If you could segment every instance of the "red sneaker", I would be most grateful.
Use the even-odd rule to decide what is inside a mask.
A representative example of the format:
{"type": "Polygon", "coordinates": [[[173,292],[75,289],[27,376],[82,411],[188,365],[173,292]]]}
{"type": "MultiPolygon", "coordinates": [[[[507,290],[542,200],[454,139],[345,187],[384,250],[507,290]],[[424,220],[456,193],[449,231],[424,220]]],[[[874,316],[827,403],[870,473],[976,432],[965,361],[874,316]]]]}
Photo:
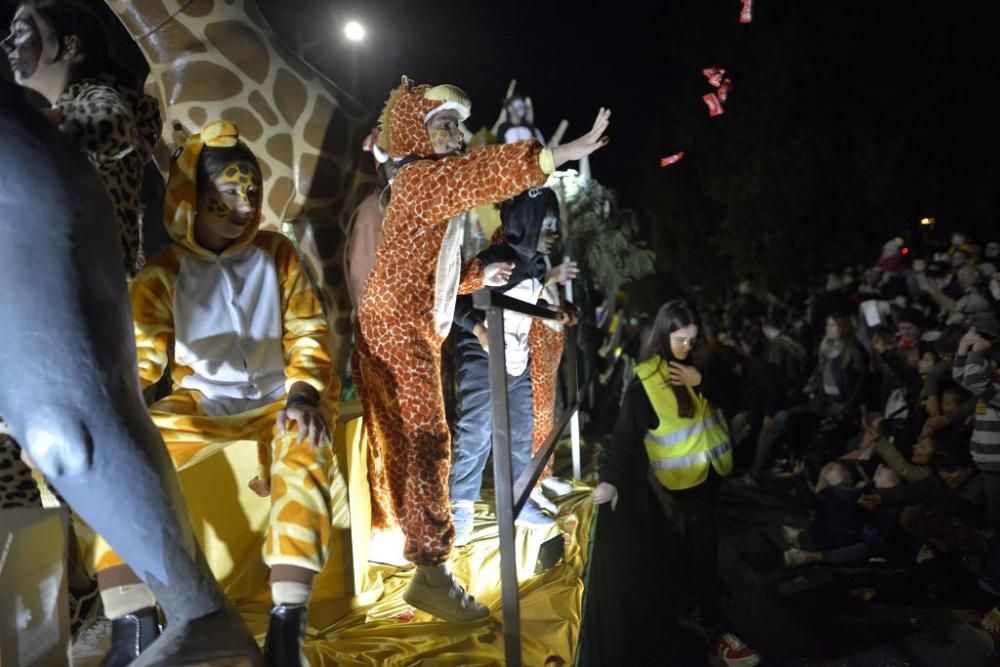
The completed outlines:
{"type": "Polygon", "coordinates": [[[723,633],[709,646],[708,653],[709,662],[715,667],[753,667],[760,664],[762,657],[754,650],[746,645],[732,633],[723,633]]]}

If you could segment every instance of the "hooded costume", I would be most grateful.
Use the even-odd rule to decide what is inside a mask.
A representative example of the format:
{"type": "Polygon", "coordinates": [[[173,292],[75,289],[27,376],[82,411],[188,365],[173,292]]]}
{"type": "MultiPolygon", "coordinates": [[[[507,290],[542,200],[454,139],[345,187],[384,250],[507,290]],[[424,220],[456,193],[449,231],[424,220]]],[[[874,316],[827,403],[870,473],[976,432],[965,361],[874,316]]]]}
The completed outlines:
{"type": "Polygon", "coordinates": [[[406,536],[405,557],[418,565],[436,566],[447,561],[454,537],[447,492],[450,459],[450,436],[442,398],[440,347],[451,326],[457,293],[468,294],[483,286],[483,263],[476,258],[462,265],[460,256],[462,225],[454,219],[471,208],[509,198],[542,182],[554,168],[552,153],[534,141],[487,147],[465,155],[436,157],[424,125],[433,114],[449,107],[467,114],[469,105],[464,93],[451,86],[415,86],[404,77],[400,87],[392,91],[381,119],[380,145],[396,161],[397,169],[384,222],[384,238],[362,294],[357,313],[357,345],[352,366],[364,407],[369,443],[369,471],[375,528],[389,528],[398,520],[406,536]]]}
{"type": "MultiPolygon", "coordinates": [[[[173,393],[152,405],[149,411],[178,470],[190,467],[236,442],[249,440],[258,444],[260,478],[270,480],[271,511],[263,558],[267,565],[285,564],[320,572],[327,557],[330,526],[329,466],[332,458],[328,446],[314,448],[306,442],[298,443],[296,432],[277,433],[276,418],[292,385],[300,381],[310,384],[320,396],[319,406],[330,423],[335,421],[339,387],[329,355],[329,330],[319,302],[291,243],[278,233],[259,231],[259,208],[241,236],[218,255],[200,246],[195,236],[197,165],[203,146],[228,147],[236,145],[239,133],[233,124],[224,121],[207,124],[201,133],[189,137],[181,154],[171,166],[165,209],[165,223],[174,244],[148,262],[130,285],[140,380],[144,388],[159,381],[170,361],[173,393]]],[[[122,563],[116,555],[99,542],[95,557],[98,571],[122,563]]]]}
{"type": "Polygon", "coordinates": [[[112,199],[120,232],[127,277],[134,277],[143,264],[142,249],[140,201],[141,177],[144,167],[150,160],[162,128],[161,117],[156,99],[115,83],[108,76],[80,80],[68,86],[52,106],[61,113],[60,130],[71,137],[102,177],[112,199]]]}

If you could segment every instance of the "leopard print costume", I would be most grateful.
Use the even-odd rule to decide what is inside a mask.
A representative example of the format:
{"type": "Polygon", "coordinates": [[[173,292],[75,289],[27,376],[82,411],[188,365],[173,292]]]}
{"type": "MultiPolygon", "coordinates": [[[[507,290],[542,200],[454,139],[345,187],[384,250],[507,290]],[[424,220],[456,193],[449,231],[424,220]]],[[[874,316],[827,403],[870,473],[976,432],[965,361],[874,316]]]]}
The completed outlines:
{"type": "Polygon", "coordinates": [[[86,155],[102,177],[113,202],[120,231],[126,273],[131,280],[143,265],[141,230],[140,192],[143,168],[149,161],[162,128],[159,108],[155,99],[115,84],[109,79],[98,78],[83,80],[69,85],[52,107],[62,115],[60,127],[86,155]]]}
{"type": "MultiPolygon", "coordinates": [[[[448,559],[455,536],[447,494],[451,444],[442,396],[441,375],[441,345],[448,331],[440,326],[438,297],[451,286],[438,284],[439,262],[458,262],[461,257],[440,256],[451,218],[477,206],[506,199],[544,182],[542,147],[535,141],[485,147],[469,154],[435,159],[424,123],[428,113],[445,102],[425,96],[435,90],[425,85],[413,86],[404,76],[402,85],[393,92],[383,114],[380,144],[397,160],[410,156],[419,158],[402,166],[395,177],[384,223],[384,241],[378,248],[375,265],[362,292],[357,315],[357,345],[352,366],[363,403],[369,442],[369,477],[371,482],[373,526],[381,529],[399,522],[406,537],[404,557],[419,565],[440,565],[448,559]]],[[[483,286],[482,264],[474,259],[464,265],[458,293],[469,293],[483,286]]]]}
{"type": "Polygon", "coordinates": [[[32,476],[31,470],[20,460],[20,448],[17,443],[7,430],[6,425],[0,421],[0,510],[29,507],[41,508],[42,504],[39,489],[32,476]]]}

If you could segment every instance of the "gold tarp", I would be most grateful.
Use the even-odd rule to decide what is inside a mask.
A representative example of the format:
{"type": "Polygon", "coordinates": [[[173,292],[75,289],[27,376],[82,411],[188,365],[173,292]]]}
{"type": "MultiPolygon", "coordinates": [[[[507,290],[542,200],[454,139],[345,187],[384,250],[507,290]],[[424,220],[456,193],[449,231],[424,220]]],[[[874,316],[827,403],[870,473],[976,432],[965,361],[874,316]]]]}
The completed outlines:
{"type": "MultiPolygon", "coordinates": [[[[334,508],[331,556],[325,570],[317,577],[310,607],[306,653],[312,666],[413,665],[432,666],[503,665],[504,659],[497,529],[490,504],[478,503],[476,528],[470,545],[456,550],[452,565],[458,579],[469,584],[470,592],[491,608],[491,618],[478,623],[451,624],[412,609],[401,598],[413,569],[367,563],[370,524],[364,429],[352,406],[346,406],[334,439],[335,464],[331,479],[334,508]]],[[[260,641],[264,641],[270,604],[266,568],[260,555],[270,501],[258,497],[245,485],[256,473],[256,444],[248,442],[235,444],[223,452],[179,474],[199,538],[211,568],[260,641]]],[[[572,664],[580,626],[584,567],[591,516],[589,488],[579,485],[573,493],[562,499],[556,526],[549,531],[517,531],[518,572],[521,583],[521,630],[524,665],[572,664]],[[562,531],[566,555],[555,567],[539,575],[533,575],[540,543],[562,531]]]]}

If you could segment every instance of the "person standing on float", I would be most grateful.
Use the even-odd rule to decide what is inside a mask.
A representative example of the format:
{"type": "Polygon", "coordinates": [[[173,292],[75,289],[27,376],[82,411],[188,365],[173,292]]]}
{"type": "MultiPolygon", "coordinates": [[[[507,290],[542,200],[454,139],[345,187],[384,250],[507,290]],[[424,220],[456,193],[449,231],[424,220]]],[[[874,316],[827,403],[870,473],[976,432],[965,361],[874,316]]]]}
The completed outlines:
{"type": "Polygon", "coordinates": [[[466,93],[452,85],[415,85],[405,77],[390,95],[380,120],[379,146],[390,154],[396,168],[384,223],[384,237],[358,306],[354,374],[364,406],[368,436],[373,528],[386,528],[398,521],[405,536],[404,556],[418,567],[403,598],[413,606],[453,622],[486,618],[489,609],[469,596],[454,579],[447,565],[455,535],[449,504],[450,435],[443,403],[440,371],[442,342],[450,330],[456,295],[506,283],[513,266],[501,263],[485,266],[477,259],[461,264],[462,227],[458,215],[474,207],[504,200],[541,183],[559,164],[586,156],[605,145],[610,112],[601,108],[592,130],[577,140],[549,150],[533,140],[500,146],[488,146],[468,154],[459,154],[464,144],[459,124],[470,115],[471,105],[466,93]]]}

